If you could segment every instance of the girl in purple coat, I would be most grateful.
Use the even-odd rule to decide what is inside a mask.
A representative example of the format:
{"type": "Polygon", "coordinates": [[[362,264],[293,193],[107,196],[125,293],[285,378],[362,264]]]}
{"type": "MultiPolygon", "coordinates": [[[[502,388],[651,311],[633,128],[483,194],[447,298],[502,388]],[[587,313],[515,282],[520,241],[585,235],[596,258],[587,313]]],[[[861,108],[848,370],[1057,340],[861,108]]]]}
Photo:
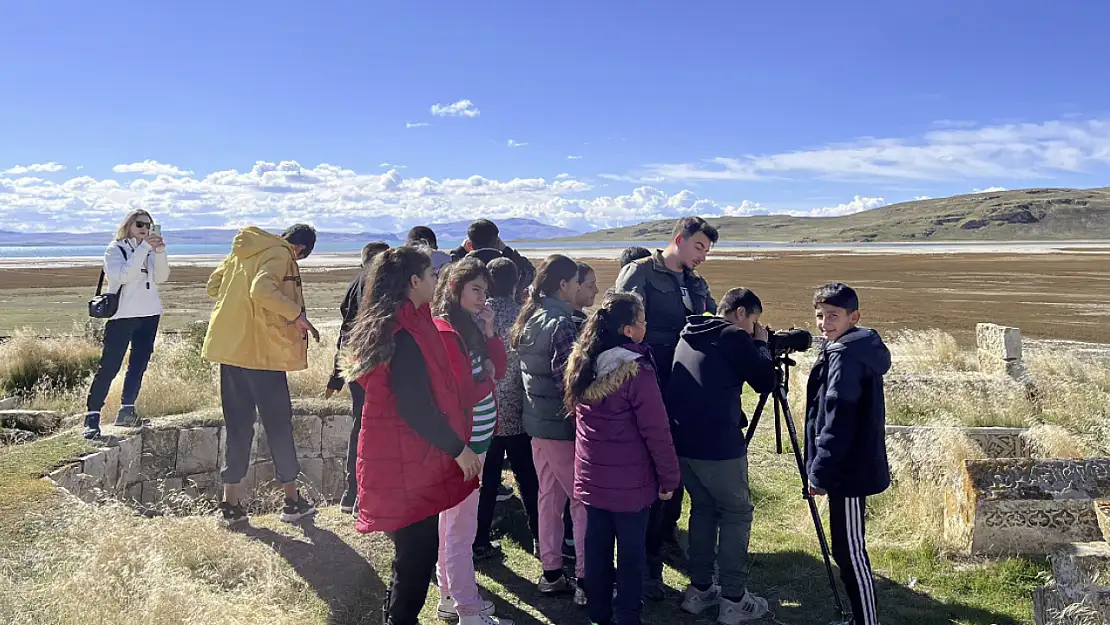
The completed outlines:
{"type": "Polygon", "coordinates": [[[668,500],[679,484],[680,471],[670,432],[670,428],[649,348],[641,344],[647,329],[643,302],[636,294],[627,293],[608,293],[601,307],[590,316],[570,358],[565,380],[567,408],[576,416],[574,495],[587,508],[587,528],[585,540],[585,580],[588,610],[592,624],[639,625],[640,619],[646,534],[650,507],[657,499],[668,500]],[[613,566],[614,544],[617,552],[616,571],[613,566]],[[614,582],[618,593],[613,598],[614,582]]]}

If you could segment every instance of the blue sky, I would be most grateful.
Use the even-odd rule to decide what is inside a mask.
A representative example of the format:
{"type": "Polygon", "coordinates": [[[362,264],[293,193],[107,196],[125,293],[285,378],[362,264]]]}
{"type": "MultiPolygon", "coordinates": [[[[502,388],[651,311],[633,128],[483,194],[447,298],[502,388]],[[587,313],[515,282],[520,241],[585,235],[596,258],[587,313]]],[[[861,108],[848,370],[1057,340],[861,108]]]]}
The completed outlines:
{"type": "Polygon", "coordinates": [[[412,224],[486,216],[526,216],[583,230],[685,214],[840,214],[900,201],[1002,187],[1105,185],[1110,168],[1109,3],[980,2],[822,3],[460,2],[258,2],[128,3],[108,1],[14,3],[5,7],[0,36],[0,229],[103,229],[133,206],[145,206],[170,228],[309,221],[324,229],[390,231],[412,224]]]}

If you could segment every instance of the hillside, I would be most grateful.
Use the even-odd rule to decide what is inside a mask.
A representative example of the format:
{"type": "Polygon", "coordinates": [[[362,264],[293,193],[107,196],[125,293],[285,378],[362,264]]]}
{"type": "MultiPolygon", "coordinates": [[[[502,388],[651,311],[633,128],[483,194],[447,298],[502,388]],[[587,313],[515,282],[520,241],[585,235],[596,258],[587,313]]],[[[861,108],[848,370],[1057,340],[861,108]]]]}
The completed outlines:
{"type": "MultiPolygon", "coordinates": [[[[805,242],[978,241],[1031,240],[1110,239],[1110,187],[1084,190],[1048,188],[973,194],[893,204],[881,208],[839,217],[796,217],[777,215],[714,218],[709,220],[721,230],[722,238],[727,240],[805,242]]],[[[601,230],[567,240],[610,241],[656,241],[668,239],[674,220],[665,220],[621,228],[601,230]]]]}

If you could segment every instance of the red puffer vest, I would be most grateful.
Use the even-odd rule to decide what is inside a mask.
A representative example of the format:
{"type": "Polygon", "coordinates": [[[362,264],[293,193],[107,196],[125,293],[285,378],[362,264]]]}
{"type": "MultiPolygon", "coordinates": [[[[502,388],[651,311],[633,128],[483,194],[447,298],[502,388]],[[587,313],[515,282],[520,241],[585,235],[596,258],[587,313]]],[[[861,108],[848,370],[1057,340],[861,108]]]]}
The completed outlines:
{"type": "MultiPolygon", "coordinates": [[[[462,472],[454,460],[422,438],[405,423],[398,413],[392,388],[390,367],[386,362],[358,380],[366,391],[356,466],[359,493],[357,530],[363,533],[395,531],[455,506],[477,489],[478,480],[464,481],[462,472]]],[[[427,305],[417,308],[407,301],[398,312],[394,332],[404,329],[412,335],[424,356],[435,402],[459,437],[465,441],[470,439],[469,407],[465,407],[446,352],[427,305]]]]}

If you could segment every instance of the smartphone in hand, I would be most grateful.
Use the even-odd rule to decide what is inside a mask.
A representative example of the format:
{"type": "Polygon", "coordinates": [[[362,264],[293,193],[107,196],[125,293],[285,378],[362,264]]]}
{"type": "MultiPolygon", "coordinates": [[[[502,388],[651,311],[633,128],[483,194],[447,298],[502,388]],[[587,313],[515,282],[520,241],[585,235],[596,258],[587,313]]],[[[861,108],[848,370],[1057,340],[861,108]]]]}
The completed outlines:
{"type": "Polygon", "coordinates": [[[154,236],[161,237],[161,224],[153,224],[151,227],[151,234],[154,236]]]}

